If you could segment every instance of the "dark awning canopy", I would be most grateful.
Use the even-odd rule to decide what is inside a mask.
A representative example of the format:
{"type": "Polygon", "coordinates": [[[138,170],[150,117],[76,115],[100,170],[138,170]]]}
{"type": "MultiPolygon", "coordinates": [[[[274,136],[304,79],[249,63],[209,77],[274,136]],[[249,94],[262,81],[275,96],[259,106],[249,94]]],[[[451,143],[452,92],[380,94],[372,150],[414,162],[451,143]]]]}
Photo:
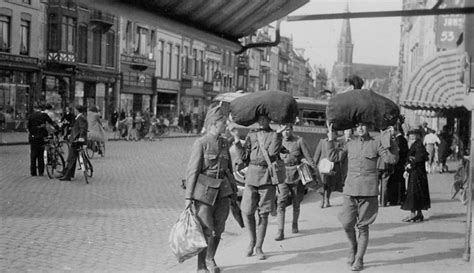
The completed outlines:
{"type": "Polygon", "coordinates": [[[106,9],[110,12],[115,14],[124,10],[130,13],[130,7],[138,8],[143,11],[149,12],[167,20],[158,20],[157,26],[177,29],[174,23],[178,23],[196,30],[204,32],[231,42],[235,45],[238,39],[250,35],[260,28],[287,15],[310,1],[308,0],[231,0],[129,0],[103,0],[99,1],[89,0],[78,0],[78,2],[97,8],[106,9]]]}

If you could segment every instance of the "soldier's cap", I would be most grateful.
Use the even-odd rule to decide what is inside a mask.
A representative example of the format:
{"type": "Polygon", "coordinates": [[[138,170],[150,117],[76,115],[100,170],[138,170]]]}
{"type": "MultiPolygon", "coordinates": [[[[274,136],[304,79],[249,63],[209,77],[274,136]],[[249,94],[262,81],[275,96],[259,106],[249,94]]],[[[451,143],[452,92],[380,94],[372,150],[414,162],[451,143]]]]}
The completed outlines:
{"type": "Polygon", "coordinates": [[[226,117],[222,112],[220,105],[208,109],[205,119],[204,124],[205,128],[206,127],[218,121],[222,120],[226,120],[226,117]]]}

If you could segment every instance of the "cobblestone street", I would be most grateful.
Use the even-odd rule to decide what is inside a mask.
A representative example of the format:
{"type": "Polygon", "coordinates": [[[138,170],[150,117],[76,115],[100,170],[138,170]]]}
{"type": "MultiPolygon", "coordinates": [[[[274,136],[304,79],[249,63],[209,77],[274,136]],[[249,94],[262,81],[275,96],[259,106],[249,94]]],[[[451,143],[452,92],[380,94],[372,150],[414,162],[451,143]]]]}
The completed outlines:
{"type": "MultiPolygon", "coordinates": [[[[0,272],[12,272],[91,271],[135,271],[160,272],[176,270],[177,260],[172,254],[168,245],[168,235],[184,204],[183,193],[180,187],[180,182],[185,170],[190,148],[195,138],[178,138],[152,142],[107,142],[107,156],[93,159],[94,175],[89,186],[85,183],[82,173],[76,172],[76,177],[70,182],[48,179],[46,175],[42,177],[29,177],[29,146],[0,146],[0,214],[2,219],[0,229],[0,272]]],[[[229,244],[236,235],[243,232],[230,217],[227,223],[227,228],[223,244],[229,244]]]]}

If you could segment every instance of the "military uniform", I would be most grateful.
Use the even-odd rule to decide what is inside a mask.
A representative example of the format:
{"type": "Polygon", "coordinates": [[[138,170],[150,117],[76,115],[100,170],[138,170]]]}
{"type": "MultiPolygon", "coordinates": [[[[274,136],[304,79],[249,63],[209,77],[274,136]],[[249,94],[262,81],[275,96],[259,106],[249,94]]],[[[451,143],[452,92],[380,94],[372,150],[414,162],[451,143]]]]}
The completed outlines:
{"type": "Polygon", "coordinates": [[[302,137],[291,134],[287,139],[283,139],[282,144],[284,149],[280,155],[285,164],[286,170],[286,179],[284,183],[278,185],[277,207],[278,219],[278,232],[275,240],[280,240],[284,239],[284,227],[286,206],[288,205],[291,196],[293,210],[292,233],[298,233],[298,220],[300,212],[300,204],[303,199],[305,190],[298,172],[297,166],[301,164],[301,160],[305,158],[311,166],[314,166],[309,150],[302,137]]]}
{"type": "Polygon", "coordinates": [[[379,195],[377,164],[379,158],[386,163],[395,164],[398,159],[398,148],[396,144],[390,140],[390,136],[387,132],[383,132],[381,138],[374,138],[368,135],[360,136],[347,144],[342,150],[337,151],[335,141],[329,141],[329,145],[330,151],[329,160],[334,161],[339,161],[346,156],[348,157],[348,171],[343,190],[343,204],[339,219],[345,231],[350,243],[350,257],[349,262],[355,267],[358,262],[362,267],[363,259],[368,243],[369,235],[369,225],[375,221],[378,211],[378,193],[379,195]],[[359,235],[358,240],[356,239],[355,226],[359,231],[359,235]]]}
{"type": "Polygon", "coordinates": [[[46,123],[53,125],[57,130],[58,127],[47,114],[39,111],[36,111],[29,116],[28,121],[27,127],[29,132],[30,154],[30,174],[33,176],[40,175],[40,176],[44,174],[44,158],[43,156],[45,147],[44,146],[45,144],[44,139],[48,136],[48,132],[46,128],[46,123]]]}
{"type": "MultiPolygon", "coordinates": [[[[197,180],[200,175],[205,175],[214,178],[223,179],[219,189],[219,193],[213,206],[195,200],[193,209],[203,228],[203,232],[206,238],[208,244],[207,248],[198,254],[198,270],[203,270],[206,266],[213,271],[218,271],[218,268],[214,260],[215,254],[223,232],[225,228],[225,223],[229,215],[230,203],[230,199],[236,190],[236,186],[233,180],[232,169],[232,164],[229,149],[230,145],[229,141],[220,136],[210,134],[206,134],[194,142],[186,172],[186,187],[185,198],[188,200],[193,200],[193,194],[197,180]]],[[[206,118],[210,124],[223,116],[219,113],[215,114],[218,109],[210,109],[206,118]]]]}
{"type": "Polygon", "coordinates": [[[248,134],[242,147],[240,143],[236,143],[236,147],[241,150],[242,155],[241,158],[244,163],[248,164],[248,168],[245,179],[245,186],[241,206],[244,221],[250,236],[250,244],[247,253],[248,256],[253,255],[253,249],[256,248],[256,252],[260,259],[266,259],[261,249],[262,247],[268,223],[268,216],[274,205],[276,194],[276,186],[272,185],[271,178],[268,171],[268,165],[262,152],[258,140],[260,138],[263,146],[267,151],[271,162],[276,161],[282,147],[282,141],[281,134],[277,133],[269,127],[267,128],[253,129],[248,134]],[[258,210],[259,219],[258,224],[258,230],[256,225],[255,212],[258,210]]]}

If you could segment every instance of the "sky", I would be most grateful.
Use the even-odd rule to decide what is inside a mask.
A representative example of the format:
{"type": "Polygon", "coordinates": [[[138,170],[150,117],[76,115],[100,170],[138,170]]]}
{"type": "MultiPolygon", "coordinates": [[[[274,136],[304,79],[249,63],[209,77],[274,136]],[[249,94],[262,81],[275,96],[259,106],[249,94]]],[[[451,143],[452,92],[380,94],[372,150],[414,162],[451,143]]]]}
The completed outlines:
{"type": "MultiPolygon", "coordinates": [[[[352,41],[354,45],[353,58],[353,63],[360,63],[390,65],[398,65],[398,61],[400,38],[400,17],[393,17],[389,18],[376,18],[350,19],[352,37],[352,41]]],[[[325,67],[329,72],[332,68],[337,56],[337,45],[341,31],[342,19],[333,19],[335,20],[282,22],[281,25],[281,36],[293,37],[293,44],[295,48],[305,48],[304,58],[309,58],[310,64],[325,67]]],[[[350,12],[374,11],[389,10],[400,10],[402,7],[402,0],[309,0],[311,1],[289,15],[301,15],[345,12],[346,6],[348,2],[350,12]]]]}

